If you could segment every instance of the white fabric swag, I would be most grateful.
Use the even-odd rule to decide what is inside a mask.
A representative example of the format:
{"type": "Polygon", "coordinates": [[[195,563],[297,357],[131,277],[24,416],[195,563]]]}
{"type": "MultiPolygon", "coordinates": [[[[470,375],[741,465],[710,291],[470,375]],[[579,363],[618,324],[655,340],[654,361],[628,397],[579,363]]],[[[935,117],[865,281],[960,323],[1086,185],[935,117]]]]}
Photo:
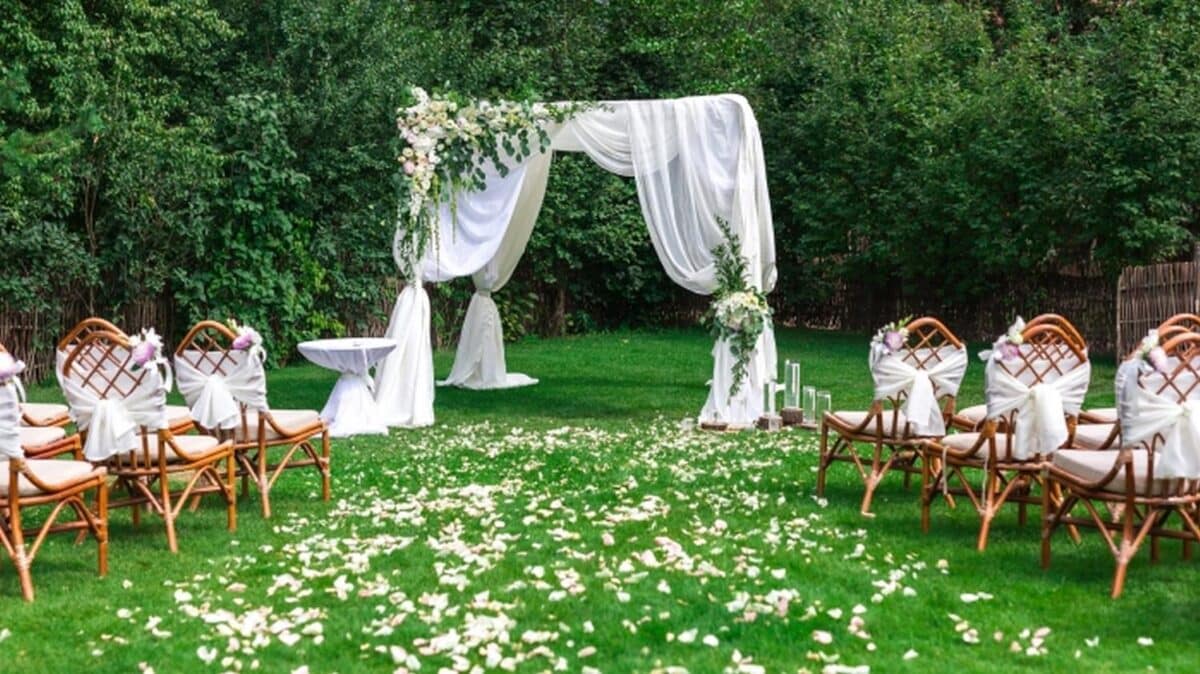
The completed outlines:
{"type": "Polygon", "coordinates": [[[163,371],[169,372],[169,366],[164,359],[157,363],[151,363],[142,371],[135,373],[122,373],[138,383],[126,396],[114,390],[103,397],[92,387],[81,383],[79,371],[63,376],[60,381],[73,418],[79,429],[87,432],[84,447],[84,457],[95,463],[104,461],[118,454],[141,447],[137,431],[141,426],[152,431],[167,428],[166,409],[166,396],[170,388],[170,377],[164,380],[163,371]]]}
{"type": "MultiPolygon", "coordinates": [[[[402,345],[382,363],[377,375],[377,399],[390,425],[421,426],[433,423],[432,357],[428,297],[419,281],[437,282],[472,274],[478,291],[469,308],[454,367],[445,383],[474,388],[500,388],[532,382],[522,377],[510,377],[505,366],[501,322],[489,294],[503,287],[520,259],[542,204],[553,151],[582,151],[606,170],[635,178],[641,209],[657,254],[669,278],[693,292],[710,295],[717,285],[712,250],[723,239],[716,219],[724,219],[739,237],[753,286],[769,293],[776,280],[774,238],[760,134],[751,108],[742,96],[724,95],[665,100],[607,102],[549,130],[551,151],[534,155],[502,176],[489,163],[485,190],[457,194],[453,210],[445,203],[439,210],[439,235],[421,261],[421,278],[403,289],[386,335],[402,345]]],[[[773,334],[768,328],[748,368],[747,378],[734,398],[728,395],[733,359],[726,344],[716,343],[710,393],[700,417],[749,424],[762,413],[762,384],[775,378],[775,347],[773,334]]]]}
{"type": "Polygon", "coordinates": [[[211,430],[236,428],[241,422],[241,403],[256,411],[268,410],[266,377],[263,364],[266,354],[260,347],[249,351],[208,352],[206,357],[197,357],[199,351],[186,351],[183,356],[174,356],[175,374],[179,390],[188,404],[192,417],[201,427],[211,430]],[[223,374],[216,371],[217,362],[227,372],[223,374]],[[198,368],[193,362],[200,363],[198,368]]]}
{"type": "Polygon", "coordinates": [[[938,402],[938,396],[957,395],[968,364],[967,352],[965,348],[946,347],[942,349],[940,362],[929,363],[927,367],[918,368],[906,361],[904,352],[876,355],[873,349],[871,370],[875,385],[875,400],[882,400],[904,392],[906,397],[902,409],[903,413],[917,435],[943,437],[946,431],[941,407],[938,402]]]}
{"type": "MultiPolygon", "coordinates": [[[[1181,402],[1173,389],[1167,389],[1170,393],[1164,396],[1154,392],[1155,386],[1139,385],[1137,369],[1144,366],[1140,359],[1133,359],[1122,365],[1117,378],[1122,446],[1135,447],[1143,443],[1150,445],[1159,433],[1164,440],[1155,449],[1154,478],[1173,478],[1200,479],[1200,400],[1190,399],[1181,402]]],[[[1152,381],[1162,382],[1162,375],[1152,373],[1145,375],[1152,381]]]]}
{"type": "Polygon", "coordinates": [[[24,452],[20,442],[19,428],[21,416],[20,405],[22,397],[15,380],[0,385],[0,461],[24,458],[24,452]]]}
{"type": "Polygon", "coordinates": [[[999,419],[1016,409],[1011,452],[1013,457],[1023,461],[1037,455],[1048,455],[1063,445],[1069,437],[1065,414],[1079,414],[1090,380],[1090,362],[1084,361],[1052,380],[1029,385],[1010,374],[993,358],[988,358],[985,370],[985,394],[989,419],[999,419]]]}

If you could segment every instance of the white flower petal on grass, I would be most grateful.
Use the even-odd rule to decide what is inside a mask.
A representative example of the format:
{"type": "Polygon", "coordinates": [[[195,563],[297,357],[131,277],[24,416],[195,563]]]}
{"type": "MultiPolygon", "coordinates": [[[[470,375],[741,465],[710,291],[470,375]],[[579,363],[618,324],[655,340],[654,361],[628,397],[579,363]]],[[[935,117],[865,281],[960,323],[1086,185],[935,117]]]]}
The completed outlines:
{"type": "Polygon", "coordinates": [[[719,645],[719,640],[716,636],[711,634],[707,634],[702,640],[702,643],[707,646],[715,648],[719,645]]]}
{"type": "Polygon", "coordinates": [[[677,639],[680,643],[689,644],[694,642],[698,634],[698,630],[694,628],[682,632],[678,635],[677,639]]]}
{"type": "Polygon", "coordinates": [[[832,633],[822,630],[814,630],[811,636],[813,640],[820,644],[825,645],[832,643],[833,639],[832,633]]]}
{"type": "Polygon", "coordinates": [[[1140,646],[1147,647],[1154,645],[1154,640],[1150,637],[1138,637],[1137,642],[1140,646]]]}
{"type": "Polygon", "coordinates": [[[199,646],[196,651],[197,656],[206,664],[211,664],[216,658],[218,654],[217,649],[205,646],[199,646]]]}
{"type": "Polygon", "coordinates": [[[918,657],[919,655],[917,651],[913,649],[909,649],[903,654],[902,659],[906,661],[914,659],[918,657]]]}

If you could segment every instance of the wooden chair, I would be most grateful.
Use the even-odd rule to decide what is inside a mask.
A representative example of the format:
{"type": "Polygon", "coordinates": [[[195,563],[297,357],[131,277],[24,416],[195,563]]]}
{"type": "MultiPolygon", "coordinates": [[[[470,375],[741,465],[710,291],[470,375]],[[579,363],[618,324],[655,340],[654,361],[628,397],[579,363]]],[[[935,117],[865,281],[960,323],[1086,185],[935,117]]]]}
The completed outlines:
{"type": "Polygon", "coordinates": [[[1187,432],[1178,436],[1179,448],[1168,444],[1174,424],[1190,424],[1192,416],[1200,416],[1200,333],[1187,331],[1174,337],[1162,347],[1176,359],[1168,373],[1158,373],[1130,359],[1117,376],[1125,434],[1120,450],[1098,451],[1060,450],[1045,467],[1045,479],[1065,494],[1060,501],[1043,501],[1042,567],[1050,565],[1052,535],[1060,525],[1093,527],[1101,533],[1116,562],[1111,595],[1114,599],[1122,593],[1128,565],[1148,535],[1151,539],[1151,558],[1159,560],[1159,538],[1181,539],[1187,544],[1200,538],[1197,513],[1200,506],[1200,459],[1193,459],[1191,468],[1180,471],[1171,455],[1181,451],[1200,456],[1200,446],[1194,446],[1187,432]],[[1170,410],[1173,403],[1190,409],[1173,420],[1169,413],[1162,417],[1161,410],[1170,410]],[[1178,530],[1166,527],[1170,516],[1176,515],[1181,525],[1178,530]],[[1074,513],[1081,504],[1087,515],[1082,518],[1074,513]]]}
{"type": "Polygon", "coordinates": [[[98,574],[103,577],[107,572],[107,483],[105,469],[82,461],[28,460],[23,456],[17,429],[21,413],[16,388],[10,383],[0,384],[0,459],[5,465],[0,468],[0,542],[16,568],[23,597],[27,602],[35,598],[30,568],[49,533],[72,531],[81,536],[90,533],[95,537],[98,547],[98,574]],[[50,511],[39,523],[26,531],[24,518],[29,509],[48,507],[50,511]],[[96,510],[90,510],[84,502],[85,494],[96,492],[96,510]],[[75,519],[59,523],[60,516],[65,509],[75,514],[75,519]]]}
{"type": "MultiPolygon", "coordinates": [[[[78,351],[77,347],[86,340],[87,336],[95,332],[101,332],[120,335],[129,338],[126,333],[109,321],[98,317],[90,317],[84,319],[71,328],[58,343],[56,353],[56,374],[61,379],[61,371],[67,355],[72,351],[78,351]]],[[[77,358],[77,367],[100,367],[119,368],[124,359],[119,347],[114,347],[111,352],[98,351],[94,353],[80,352],[77,358]]],[[[193,430],[194,426],[187,406],[167,405],[168,422],[171,431],[178,436],[193,430]]]]}
{"type": "MultiPolygon", "coordinates": [[[[65,394],[81,429],[86,459],[107,466],[109,474],[115,477],[115,486],[128,496],[110,503],[112,507],[131,507],[134,524],[139,525],[142,506],[147,506],[164,519],[169,550],[178,552],[175,520],[189,498],[211,493],[218,494],[226,503],[228,530],[236,531],[235,463],[232,444],[206,435],[176,435],[167,425],[166,390],[160,369],[166,362],[136,368],[129,340],[124,335],[95,329],[79,340],[66,355],[61,374],[65,394]],[[92,436],[92,415],[112,401],[122,405],[126,416],[134,420],[139,427],[120,437],[92,436]]],[[[96,424],[100,429],[109,426],[110,422],[96,424]]]]}
{"type": "MultiPolygon", "coordinates": [[[[869,516],[874,493],[886,474],[894,469],[904,472],[906,487],[912,474],[917,472],[918,448],[925,437],[917,433],[902,411],[907,397],[903,391],[890,397],[876,397],[868,411],[842,411],[826,413],[821,422],[817,493],[823,496],[826,480],[826,472],[833,463],[840,461],[853,463],[865,485],[865,491],[861,505],[861,513],[869,516]],[[869,455],[860,453],[858,445],[870,446],[869,455]],[[830,443],[831,430],[835,437],[830,443]]],[[[896,353],[904,363],[918,370],[932,370],[950,358],[964,358],[961,369],[965,370],[965,353],[963,343],[937,319],[923,316],[908,323],[909,340],[896,353]]],[[[958,382],[950,392],[935,382],[934,393],[942,409],[943,423],[953,415],[958,382]]]]}
{"type": "MultiPolygon", "coordinates": [[[[1005,503],[1014,502],[1019,506],[1019,522],[1025,524],[1027,504],[1041,505],[1043,499],[1031,495],[1032,487],[1042,483],[1042,471],[1048,454],[1059,448],[1022,447],[1018,406],[995,417],[985,420],[980,431],[951,434],[939,439],[928,439],[922,445],[923,460],[921,507],[922,530],[929,532],[931,503],[941,494],[966,495],[982,519],[976,548],[985,550],[992,521],[1005,503]],[[983,486],[976,489],[967,476],[967,469],[983,473],[983,486]],[[958,482],[957,488],[950,485],[953,478],[958,482]]],[[[989,378],[1001,379],[1002,375],[1029,389],[1025,399],[1031,400],[1039,386],[1070,387],[1069,394],[1082,402],[1091,370],[1087,355],[1072,336],[1057,325],[1045,322],[1025,327],[1019,354],[1010,360],[994,359],[989,364],[989,378]]],[[[1065,434],[1062,445],[1069,445],[1075,430],[1078,405],[1064,400],[1065,434]]],[[[989,402],[1002,400],[1002,390],[989,381],[986,392],[989,402]]]]}
{"type": "MultiPolygon", "coordinates": [[[[20,405],[22,425],[30,427],[59,427],[66,426],[70,421],[68,409],[65,405],[53,403],[30,403],[23,400],[20,405]]],[[[5,346],[0,343],[0,353],[7,353],[5,346]]]]}
{"type": "Polygon", "coordinates": [[[264,518],[271,515],[270,492],[283,470],[312,466],[320,476],[324,501],[330,499],[330,438],[327,426],[316,411],[270,409],[266,403],[266,379],[262,369],[262,355],[251,352],[235,350],[232,345],[236,335],[228,326],[214,321],[202,321],[192,328],[178,346],[175,355],[177,369],[190,368],[205,376],[230,377],[237,367],[253,367],[261,383],[261,391],[251,400],[247,395],[238,400],[239,417],[227,428],[208,428],[203,430],[219,437],[233,439],[244,493],[248,491],[248,481],[252,480],[260,494],[264,518]],[[279,449],[279,455],[273,459],[270,452],[279,449]],[[320,438],[320,450],[313,444],[320,438]]]}

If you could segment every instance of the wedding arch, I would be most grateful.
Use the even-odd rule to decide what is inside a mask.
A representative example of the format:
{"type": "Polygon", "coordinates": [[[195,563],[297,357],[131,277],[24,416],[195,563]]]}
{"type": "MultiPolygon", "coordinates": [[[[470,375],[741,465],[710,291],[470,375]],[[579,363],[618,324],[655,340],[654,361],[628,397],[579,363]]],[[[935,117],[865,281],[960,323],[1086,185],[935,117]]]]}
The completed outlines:
{"type": "MultiPolygon", "coordinates": [[[[660,100],[613,101],[591,106],[568,118],[542,124],[543,147],[519,150],[507,143],[493,154],[518,158],[512,163],[483,162],[473,173],[473,188],[454,192],[441,202],[424,206],[414,195],[413,214],[428,208],[433,235],[421,244],[419,256],[401,246],[407,233],[398,229],[394,250],[397,264],[409,279],[395,303],[386,335],[400,344],[379,366],[376,377],[376,398],[389,426],[414,427],[432,425],[435,386],[430,328],[430,302],[422,282],[439,282],[470,275],[476,288],[467,311],[453,367],[445,383],[477,389],[509,388],[537,382],[526,375],[507,372],[501,321],[491,295],[508,281],[525,249],[542,204],[554,152],[582,152],[610,172],[635,179],[640,206],[655,250],[669,278],[692,292],[710,296],[718,286],[714,249],[725,241],[722,223],[736,236],[746,268],[747,283],[756,291],[771,292],[776,280],[774,235],[760,134],[753,111],[742,95],[725,94],[660,100]]],[[[718,338],[713,349],[713,376],[700,419],[742,424],[754,421],[763,413],[763,384],[774,379],[777,352],[770,324],[760,334],[738,383],[734,382],[736,358],[728,339],[718,338]]],[[[405,170],[411,175],[422,168],[406,162],[405,170]]]]}

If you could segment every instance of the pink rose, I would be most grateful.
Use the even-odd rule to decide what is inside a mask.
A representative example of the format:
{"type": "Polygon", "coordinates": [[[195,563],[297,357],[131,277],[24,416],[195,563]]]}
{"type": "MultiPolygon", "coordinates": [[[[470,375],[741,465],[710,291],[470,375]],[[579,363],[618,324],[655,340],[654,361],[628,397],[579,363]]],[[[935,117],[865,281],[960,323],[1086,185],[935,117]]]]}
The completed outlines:
{"type": "Polygon", "coordinates": [[[1002,341],[998,346],[998,351],[1002,360],[1011,360],[1019,357],[1020,351],[1018,346],[1008,341],[1002,341]]]}
{"type": "Polygon", "coordinates": [[[404,172],[408,175],[412,175],[416,169],[416,165],[411,161],[406,161],[403,166],[404,172]]]}
{"type": "Polygon", "coordinates": [[[1161,373],[1166,373],[1169,367],[1168,358],[1164,349],[1159,345],[1148,352],[1147,356],[1147,360],[1155,370],[1161,373]]]}
{"type": "Polygon", "coordinates": [[[903,334],[899,331],[892,330],[886,333],[883,339],[884,346],[890,351],[894,352],[903,347],[905,339],[903,334]]]}
{"type": "Polygon", "coordinates": [[[261,337],[257,331],[252,328],[246,327],[239,328],[239,333],[232,343],[233,350],[245,350],[262,342],[261,337]]]}
{"type": "Polygon", "coordinates": [[[156,345],[152,342],[147,340],[143,340],[136,345],[133,350],[132,355],[134,363],[139,367],[143,367],[148,363],[154,360],[156,356],[156,345]]]}
{"type": "Polygon", "coordinates": [[[17,360],[7,352],[0,352],[0,382],[6,382],[23,371],[25,367],[23,361],[17,360]]]}

